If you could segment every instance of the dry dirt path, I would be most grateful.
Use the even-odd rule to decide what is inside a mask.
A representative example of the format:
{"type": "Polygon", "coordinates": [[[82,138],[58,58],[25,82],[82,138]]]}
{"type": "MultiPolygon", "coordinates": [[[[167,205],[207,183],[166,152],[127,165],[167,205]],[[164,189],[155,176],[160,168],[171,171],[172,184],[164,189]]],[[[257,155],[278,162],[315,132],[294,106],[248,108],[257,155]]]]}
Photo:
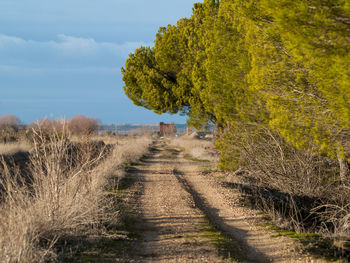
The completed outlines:
{"type": "Polygon", "coordinates": [[[191,194],[185,191],[175,175],[178,164],[178,152],[165,147],[165,143],[158,143],[155,147],[156,151],[153,156],[145,161],[143,166],[138,168],[138,173],[143,185],[143,189],[142,194],[139,199],[142,217],[137,228],[141,234],[140,243],[135,251],[137,257],[136,262],[232,262],[218,255],[217,249],[212,243],[212,239],[205,230],[207,221],[205,216],[199,209],[195,207],[191,194]]]}
{"type": "Polygon", "coordinates": [[[155,146],[152,156],[144,161],[143,165],[138,167],[137,174],[143,186],[143,190],[138,199],[138,206],[141,211],[137,230],[140,235],[139,242],[133,252],[136,262],[230,262],[234,261],[249,262],[324,262],[324,261],[312,259],[302,254],[296,244],[291,239],[284,237],[271,237],[272,233],[264,228],[256,225],[256,220],[260,217],[255,212],[238,204],[238,198],[235,194],[223,188],[213,180],[203,175],[199,172],[202,166],[201,162],[186,160],[181,152],[171,148],[163,141],[159,141],[155,146]]]}

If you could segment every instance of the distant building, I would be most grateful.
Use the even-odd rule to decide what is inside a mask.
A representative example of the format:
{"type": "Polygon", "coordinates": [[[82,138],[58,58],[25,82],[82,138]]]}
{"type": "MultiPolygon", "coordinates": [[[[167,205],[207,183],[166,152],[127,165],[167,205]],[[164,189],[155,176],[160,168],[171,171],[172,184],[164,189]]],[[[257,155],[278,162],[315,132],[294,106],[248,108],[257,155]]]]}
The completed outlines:
{"type": "Polygon", "coordinates": [[[163,122],[160,122],[159,127],[159,132],[160,136],[173,136],[175,135],[177,131],[176,127],[174,123],[167,124],[163,122]]]}

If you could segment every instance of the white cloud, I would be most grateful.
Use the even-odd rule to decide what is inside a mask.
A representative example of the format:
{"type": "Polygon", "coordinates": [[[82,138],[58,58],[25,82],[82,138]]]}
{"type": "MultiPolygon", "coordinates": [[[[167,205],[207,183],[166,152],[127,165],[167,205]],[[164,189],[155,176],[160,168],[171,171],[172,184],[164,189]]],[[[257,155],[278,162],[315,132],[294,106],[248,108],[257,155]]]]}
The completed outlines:
{"type": "MultiPolygon", "coordinates": [[[[68,36],[63,34],[61,34],[57,36],[59,41],[57,42],[51,42],[51,44],[59,50],[63,51],[65,54],[74,55],[76,54],[81,55],[95,54],[100,51],[100,50],[104,44],[102,43],[97,43],[94,39],[90,38],[85,38],[68,36]]],[[[113,45],[117,46],[118,45],[112,44],[113,45]]]]}
{"type": "MultiPolygon", "coordinates": [[[[137,48],[142,45],[145,45],[145,43],[139,42],[126,42],[122,44],[117,44],[109,42],[97,42],[92,38],[85,38],[69,36],[62,34],[58,35],[59,42],[54,42],[58,49],[60,49],[64,52],[71,54],[89,54],[108,53],[113,54],[116,56],[120,56],[124,57],[137,48]]],[[[151,45],[150,43],[147,45],[151,45]]]]}
{"type": "Polygon", "coordinates": [[[58,35],[55,40],[45,41],[28,40],[13,36],[3,35],[0,34],[0,73],[20,72],[28,74],[37,74],[41,72],[61,72],[65,71],[72,72],[114,72],[122,66],[129,53],[142,45],[150,45],[150,43],[134,42],[126,42],[121,44],[109,42],[99,42],[92,38],[75,37],[62,34],[58,35]]]}
{"type": "Polygon", "coordinates": [[[17,45],[17,46],[25,44],[26,40],[25,42],[23,39],[17,37],[4,35],[0,34],[0,48],[5,48],[9,46],[7,45],[17,45]]]}

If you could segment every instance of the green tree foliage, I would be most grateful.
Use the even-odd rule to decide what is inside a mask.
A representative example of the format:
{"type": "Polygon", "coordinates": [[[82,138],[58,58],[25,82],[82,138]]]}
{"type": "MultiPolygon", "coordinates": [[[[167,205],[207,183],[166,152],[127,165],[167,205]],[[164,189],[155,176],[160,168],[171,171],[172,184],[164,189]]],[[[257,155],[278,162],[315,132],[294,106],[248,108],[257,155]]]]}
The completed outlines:
{"type": "Polygon", "coordinates": [[[344,167],[348,165],[345,161],[350,155],[350,2],[346,0],[321,1],[317,0],[206,0],[194,5],[192,17],[185,19],[180,19],[177,24],[161,28],[157,34],[154,48],[140,48],[130,55],[123,73],[126,93],[136,104],[160,113],[166,112],[173,113],[181,112],[188,115],[192,124],[202,124],[210,121],[222,125],[224,133],[218,142],[218,146],[222,153],[222,167],[232,169],[237,166],[231,164],[239,159],[239,151],[232,146],[239,137],[242,128],[250,130],[259,127],[271,129],[280,134],[288,144],[299,149],[312,150],[332,158],[341,160],[340,165],[344,167]]]}
{"type": "MultiPolygon", "coordinates": [[[[339,159],[341,169],[348,165],[343,165],[345,157],[349,158],[350,150],[349,144],[350,112],[350,37],[350,2],[345,0],[325,1],[305,1],[281,1],[276,5],[270,1],[266,1],[266,5],[268,9],[277,8],[274,14],[276,26],[280,31],[281,38],[286,47],[294,58],[306,67],[310,76],[309,82],[316,86],[319,96],[323,98],[322,103],[323,107],[322,111],[314,111],[315,115],[323,114],[323,116],[318,118],[315,126],[323,126],[322,132],[317,134],[321,138],[323,147],[331,157],[337,155],[339,159]],[[326,134],[326,141],[324,138],[326,134]]],[[[349,172],[343,170],[343,174],[349,172]]]]}
{"type": "Polygon", "coordinates": [[[205,1],[207,4],[196,4],[194,8],[196,15],[188,19],[180,19],[176,26],[169,25],[166,27],[161,27],[157,33],[154,48],[141,47],[128,57],[125,68],[122,68],[123,79],[125,84],[124,89],[129,98],[137,105],[150,109],[158,113],[179,113],[187,114],[190,118],[190,122],[195,126],[199,126],[208,122],[217,123],[215,114],[210,109],[210,105],[205,101],[198,79],[198,73],[195,77],[194,69],[203,68],[202,59],[206,56],[204,44],[200,35],[207,29],[203,29],[203,22],[206,18],[208,12],[216,12],[218,6],[215,1],[205,1]]]}
{"type": "Polygon", "coordinates": [[[123,80],[125,84],[124,89],[128,97],[133,101],[135,105],[144,107],[152,110],[157,113],[176,113],[182,110],[184,110],[187,105],[182,102],[180,98],[175,95],[177,87],[176,78],[172,72],[163,71],[156,62],[153,48],[145,47],[141,47],[136,50],[134,54],[130,54],[125,66],[126,69],[122,68],[123,80]]]}

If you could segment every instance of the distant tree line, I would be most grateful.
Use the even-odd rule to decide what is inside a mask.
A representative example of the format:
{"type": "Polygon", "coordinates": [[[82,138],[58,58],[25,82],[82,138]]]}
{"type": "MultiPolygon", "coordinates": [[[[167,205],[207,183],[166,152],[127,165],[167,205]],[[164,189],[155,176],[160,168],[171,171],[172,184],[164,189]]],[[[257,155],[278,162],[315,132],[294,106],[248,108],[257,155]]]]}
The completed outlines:
{"type": "Polygon", "coordinates": [[[77,115],[69,119],[53,119],[43,118],[33,122],[27,125],[22,125],[19,118],[12,114],[5,114],[0,117],[0,139],[5,142],[17,140],[19,130],[22,126],[22,130],[29,130],[36,129],[40,128],[44,133],[60,132],[64,129],[67,129],[71,134],[78,135],[91,135],[96,133],[98,128],[98,119],[81,115],[77,115]]]}
{"type": "Polygon", "coordinates": [[[155,37],[154,47],[140,47],[130,54],[122,70],[125,93],[135,104],[158,113],[180,113],[189,116],[189,124],[198,127],[209,122],[216,126],[219,136],[217,146],[221,153],[220,166],[225,169],[236,169],[247,161],[242,142],[255,140],[261,142],[270,134],[283,140],[283,144],[298,150],[311,152],[338,162],[339,174],[341,181],[349,176],[350,138],[350,6],[348,1],[342,0],[323,1],[317,0],[205,0],[194,5],[192,17],[180,19],[177,24],[161,27],[155,37]]]}

